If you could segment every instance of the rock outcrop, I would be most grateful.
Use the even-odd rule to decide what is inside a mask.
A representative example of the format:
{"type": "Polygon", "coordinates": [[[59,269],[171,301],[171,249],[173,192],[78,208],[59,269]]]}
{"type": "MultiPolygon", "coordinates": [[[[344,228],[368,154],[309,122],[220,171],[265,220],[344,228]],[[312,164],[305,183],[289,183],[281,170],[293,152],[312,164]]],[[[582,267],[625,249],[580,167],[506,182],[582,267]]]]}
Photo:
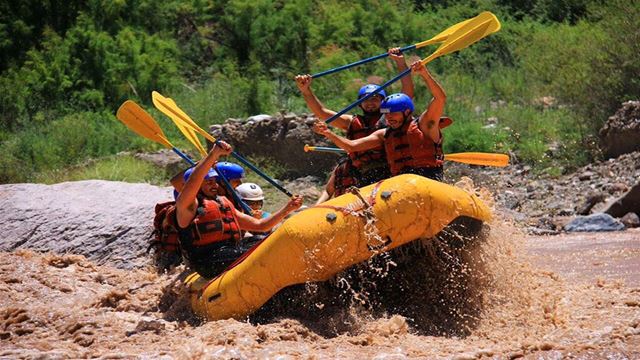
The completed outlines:
{"type": "Polygon", "coordinates": [[[640,182],[633,186],[630,190],[612,202],[604,211],[612,216],[620,218],[624,216],[629,213],[634,213],[640,215],[640,182]]]}
{"type": "Polygon", "coordinates": [[[68,182],[53,185],[33,184],[16,184],[0,185],[0,234],[0,250],[7,251],[24,248],[45,252],[50,251],[60,254],[70,253],[83,255],[99,264],[109,263],[121,268],[131,268],[144,266],[149,257],[144,255],[152,229],[152,223],[155,203],[171,199],[171,188],[162,188],[146,184],[135,184],[95,180],[68,182]]]}
{"type": "Polygon", "coordinates": [[[280,114],[275,116],[265,115],[258,115],[243,119],[228,119],[224,124],[211,126],[210,131],[213,136],[226,141],[234,146],[235,151],[242,155],[256,159],[267,159],[278,164],[284,168],[284,177],[288,179],[298,178],[309,175],[325,178],[335,165],[338,157],[333,154],[314,152],[304,153],[304,145],[335,146],[312,131],[312,125],[315,118],[311,115],[280,114]]]}
{"type": "Polygon", "coordinates": [[[445,165],[445,180],[449,182],[462,175],[472,177],[476,185],[490,189],[494,194],[498,207],[518,222],[527,225],[535,233],[555,233],[561,231],[572,218],[578,215],[587,215],[604,212],[608,213],[616,218],[621,218],[629,212],[637,212],[640,200],[634,189],[640,178],[640,150],[632,153],[622,155],[617,158],[591,163],[570,174],[557,177],[541,174],[532,174],[531,167],[517,164],[505,168],[471,167],[450,162],[445,165]]]}
{"type": "Polygon", "coordinates": [[[600,131],[601,146],[606,157],[610,158],[620,156],[620,155],[640,150],[640,101],[629,101],[624,103],[622,107],[612,116],[608,120],[600,131]]]}
{"type": "MultiPolygon", "coordinates": [[[[189,166],[184,160],[171,150],[163,149],[153,153],[141,153],[135,154],[135,157],[139,159],[150,163],[165,169],[165,173],[167,176],[167,180],[183,170],[189,166]]],[[[199,159],[196,157],[192,157],[192,159],[199,159]]]]}

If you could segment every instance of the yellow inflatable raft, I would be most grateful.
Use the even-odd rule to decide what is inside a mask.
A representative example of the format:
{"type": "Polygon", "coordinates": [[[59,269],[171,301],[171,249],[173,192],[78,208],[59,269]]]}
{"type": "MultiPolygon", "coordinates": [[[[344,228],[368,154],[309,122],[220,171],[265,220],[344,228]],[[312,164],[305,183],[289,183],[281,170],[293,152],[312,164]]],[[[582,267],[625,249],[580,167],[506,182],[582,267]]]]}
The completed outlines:
{"type": "Polygon", "coordinates": [[[307,209],[289,218],[272,234],[214,280],[205,279],[194,273],[185,280],[190,292],[192,309],[198,314],[210,320],[233,318],[244,318],[259,308],[280,290],[288,286],[306,282],[327,280],[344,269],[367,260],[372,256],[420,238],[432,238],[457,218],[466,217],[485,222],[491,219],[491,211],[479,198],[456,187],[414,175],[402,175],[360,189],[359,194],[346,194],[315,207],[307,209]]]}

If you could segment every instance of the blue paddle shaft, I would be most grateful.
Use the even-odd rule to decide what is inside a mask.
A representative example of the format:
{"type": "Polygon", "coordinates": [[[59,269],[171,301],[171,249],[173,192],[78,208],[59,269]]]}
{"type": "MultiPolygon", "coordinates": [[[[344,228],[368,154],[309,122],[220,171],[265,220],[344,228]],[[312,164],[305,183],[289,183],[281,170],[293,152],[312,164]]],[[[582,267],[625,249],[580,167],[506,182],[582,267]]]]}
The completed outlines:
{"type": "MultiPolygon", "coordinates": [[[[235,191],[231,185],[221,172],[219,176],[222,180],[231,195],[236,203],[240,204],[240,205],[247,214],[251,215],[252,211],[250,207],[240,199],[238,195],[235,191]]],[[[179,150],[173,146],[172,150],[192,166],[196,163],[186,155],[179,150]]]]}
{"type": "Polygon", "coordinates": [[[342,115],[346,113],[363,102],[367,99],[375,95],[383,89],[387,87],[398,80],[407,75],[411,72],[411,68],[409,68],[404,71],[392,79],[381,85],[374,91],[359,99],[339,112],[335,114],[325,121],[328,124],[335,120],[342,115]]]}
{"type": "Polygon", "coordinates": [[[176,148],[172,146],[172,150],[178,155],[192,166],[196,164],[186,155],[176,148]]]}
{"type": "MultiPolygon", "coordinates": [[[[331,74],[347,69],[363,64],[374,61],[381,58],[387,57],[389,53],[382,53],[384,54],[377,55],[372,57],[357,61],[353,63],[345,65],[335,68],[318,73],[311,76],[313,78],[318,78],[327,75],[331,74]]],[[[404,52],[409,50],[416,49],[416,44],[400,48],[400,52],[404,52]]]]}
{"type": "Polygon", "coordinates": [[[243,209],[246,214],[251,215],[252,215],[252,209],[245,203],[239,197],[239,196],[235,190],[226,178],[222,172],[219,172],[218,175],[225,185],[225,186],[232,196],[235,202],[239,204],[243,209]]]}
{"type": "Polygon", "coordinates": [[[343,154],[347,152],[346,151],[340,148],[326,147],[319,146],[315,146],[313,151],[322,152],[327,152],[343,154]]]}
{"type": "MultiPolygon", "coordinates": [[[[279,190],[288,196],[291,197],[294,195],[280,185],[273,179],[261,171],[256,167],[240,155],[234,151],[230,154],[239,161],[248,167],[279,190]]],[[[218,144],[218,141],[214,142],[218,144]]]]}

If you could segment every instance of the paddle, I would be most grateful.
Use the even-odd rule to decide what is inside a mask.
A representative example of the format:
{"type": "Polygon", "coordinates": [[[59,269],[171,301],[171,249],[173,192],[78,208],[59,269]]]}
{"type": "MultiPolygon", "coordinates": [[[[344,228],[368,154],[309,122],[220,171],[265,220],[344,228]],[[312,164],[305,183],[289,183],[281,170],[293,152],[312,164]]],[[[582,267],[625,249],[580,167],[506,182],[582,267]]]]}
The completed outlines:
{"type": "MultiPolygon", "coordinates": [[[[156,121],[143,109],[136,103],[128,99],[121,105],[116,114],[116,117],[134,132],[139,135],[173,150],[177,154],[192,166],[194,166],[195,162],[171,144],[164,134],[156,121]]],[[[236,202],[240,205],[247,214],[252,214],[251,208],[241,200],[227,179],[220,173],[219,175],[226,187],[229,191],[236,202]]]]}
{"type": "MultiPolygon", "coordinates": [[[[196,132],[198,132],[210,141],[215,143],[219,142],[213,136],[201,128],[191,119],[187,116],[183,116],[182,114],[186,115],[174,102],[155,91],[152,91],[152,100],[155,106],[162,112],[168,116],[175,116],[174,120],[177,119],[180,123],[196,132]]],[[[232,156],[255,172],[279,190],[291,198],[293,194],[287,190],[240,155],[234,151],[231,154],[232,156]]]]}
{"type": "Polygon", "coordinates": [[[327,147],[317,146],[310,146],[306,144],[304,146],[304,151],[307,152],[311,151],[314,152],[325,152],[341,154],[347,154],[346,150],[344,150],[340,148],[327,147]]]}
{"type": "Polygon", "coordinates": [[[137,104],[130,100],[126,100],[117,111],[116,116],[126,126],[134,132],[143,137],[160,144],[172,150],[191,165],[195,164],[189,157],[173,146],[169,140],[168,140],[155,120],[143,109],[137,104]]]}
{"type": "MultiPolygon", "coordinates": [[[[481,21],[470,21],[464,24],[453,33],[447,39],[435,52],[425,59],[421,60],[423,65],[443,55],[458,51],[476,42],[500,29],[500,24],[497,18],[491,12],[482,12],[477,18],[481,21]]],[[[398,80],[410,73],[411,69],[409,68],[390,80],[379,86],[376,90],[369,93],[330,117],[324,122],[330,123],[350,110],[398,80]]]]}
{"type": "MultiPolygon", "coordinates": [[[[467,152],[463,153],[444,154],[444,158],[445,160],[469,164],[487,166],[504,167],[509,165],[509,156],[505,154],[474,152],[467,152]]],[[[344,149],[329,147],[314,146],[304,145],[304,151],[307,152],[311,151],[316,152],[325,152],[341,154],[345,154],[347,153],[344,149]]]]}
{"type": "MultiPolygon", "coordinates": [[[[490,12],[484,12],[473,18],[468,19],[459,23],[455,24],[428,40],[400,48],[400,52],[405,52],[411,50],[420,48],[429,45],[442,42],[448,40],[450,36],[464,26],[471,24],[477,24],[482,23],[487,20],[488,17],[492,15],[490,12]]],[[[317,78],[351,68],[363,64],[377,60],[388,56],[387,52],[382,54],[378,55],[328,70],[312,75],[312,78],[317,78]]]]}
{"type": "Polygon", "coordinates": [[[496,17],[491,12],[483,12],[476,18],[477,20],[463,25],[452,34],[449,37],[435,52],[428,57],[422,60],[424,65],[440,56],[461,50],[476,42],[490,34],[499,31],[501,27],[500,23],[496,17]]]}
{"type": "MultiPolygon", "coordinates": [[[[180,120],[176,119],[175,115],[172,114],[169,116],[174,123],[187,139],[192,143],[202,156],[206,156],[206,151],[204,147],[201,143],[196,134],[195,131],[188,127],[184,126],[180,120]]],[[[181,110],[177,106],[173,100],[167,97],[167,101],[173,105],[177,110],[181,112],[181,116],[188,118],[188,115],[181,110]]]]}

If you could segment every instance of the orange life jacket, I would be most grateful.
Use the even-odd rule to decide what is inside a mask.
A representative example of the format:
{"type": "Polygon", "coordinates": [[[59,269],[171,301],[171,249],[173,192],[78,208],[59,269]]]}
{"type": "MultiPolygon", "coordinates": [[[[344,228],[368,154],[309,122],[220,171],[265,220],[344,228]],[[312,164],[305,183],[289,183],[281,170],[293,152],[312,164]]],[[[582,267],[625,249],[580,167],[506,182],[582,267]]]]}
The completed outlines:
{"type": "Polygon", "coordinates": [[[198,207],[196,212],[196,216],[187,229],[187,232],[183,231],[180,232],[180,244],[183,250],[189,250],[193,248],[202,248],[217,243],[227,241],[236,241],[240,240],[240,229],[233,208],[233,204],[225,196],[217,196],[215,200],[200,198],[198,207]]]}
{"type": "MultiPolygon", "coordinates": [[[[386,123],[381,120],[381,114],[367,116],[355,115],[352,120],[347,130],[346,138],[352,140],[353,140],[365,137],[378,130],[386,127],[386,123]]],[[[386,166],[384,147],[380,146],[369,150],[349,153],[350,158],[354,167],[359,168],[374,168],[386,166]]]]}
{"type": "MultiPolygon", "coordinates": [[[[435,143],[430,137],[426,135],[419,129],[418,122],[418,118],[407,119],[401,128],[397,129],[387,128],[384,136],[385,138],[384,145],[388,163],[392,174],[394,176],[407,171],[412,168],[432,168],[441,167],[443,158],[442,145],[442,136],[439,143],[435,143]]],[[[443,117],[440,120],[439,128],[441,129],[452,124],[452,119],[443,117]]]]}

